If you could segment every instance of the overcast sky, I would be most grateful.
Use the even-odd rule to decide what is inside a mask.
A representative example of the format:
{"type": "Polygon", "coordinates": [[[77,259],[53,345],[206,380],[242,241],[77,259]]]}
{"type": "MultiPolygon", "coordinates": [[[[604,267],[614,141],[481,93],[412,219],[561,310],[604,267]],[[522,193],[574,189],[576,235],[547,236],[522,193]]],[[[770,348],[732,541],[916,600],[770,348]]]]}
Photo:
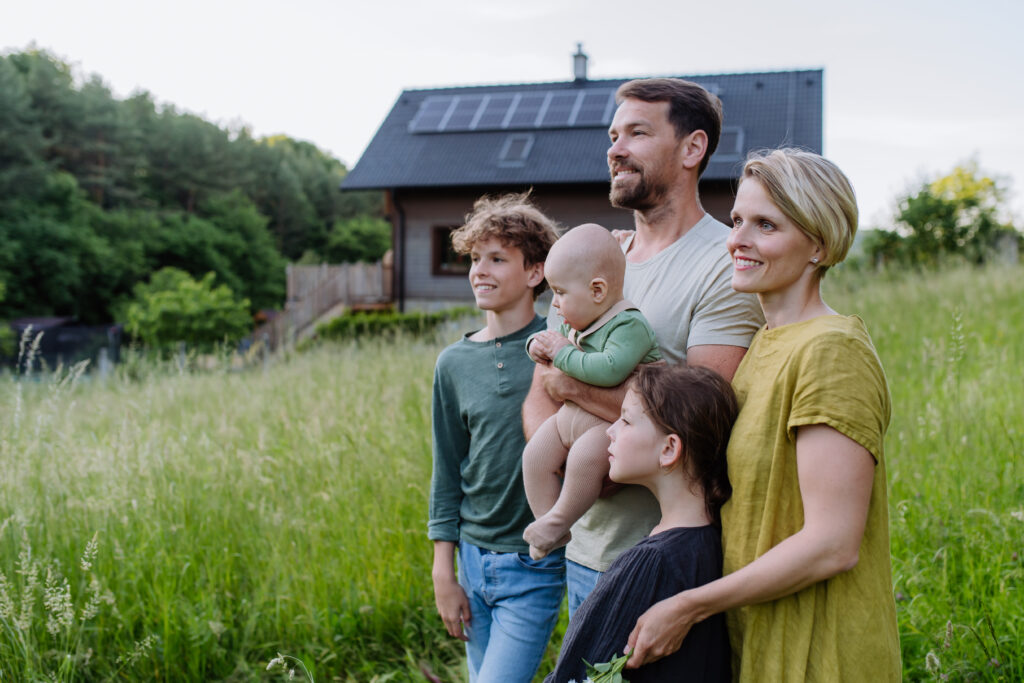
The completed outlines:
{"type": "Polygon", "coordinates": [[[223,124],[247,123],[256,135],[282,133],[317,144],[352,168],[403,88],[569,80],[575,43],[582,42],[590,60],[590,78],[709,74],[799,68],[825,68],[824,153],[848,173],[859,195],[863,226],[886,224],[896,197],[921,178],[947,172],[960,162],[975,158],[983,170],[1006,178],[1018,226],[1024,224],[1024,38],[1024,3],[1019,0],[862,0],[858,3],[794,0],[695,3],[678,1],[538,0],[327,1],[207,0],[121,0],[8,2],[0,15],[0,49],[17,52],[34,43],[74,65],[79,75],[99,74],[120,98],[142,88],[157,99],[223,124]]]}

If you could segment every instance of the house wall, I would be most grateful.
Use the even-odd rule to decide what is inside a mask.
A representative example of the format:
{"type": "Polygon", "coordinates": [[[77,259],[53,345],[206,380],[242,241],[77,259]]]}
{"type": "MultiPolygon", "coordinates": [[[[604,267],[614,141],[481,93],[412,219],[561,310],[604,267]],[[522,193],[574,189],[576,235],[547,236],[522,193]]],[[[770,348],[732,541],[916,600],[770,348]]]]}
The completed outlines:
{"type": "MultiPolygon", "coordinates": [[[[403,283],[396,282],[395,297],[400,298],[403,284],[406,309],[429,309],[473,301],[472,293],[466,275],[433,275],[432,235],[434,226],[460,226],[478,196],[496,191],[482,188],[459,191],[401,191],[396,198],[392,195],[392,224],[398,227],[399,208],[405,220],[405,241],[400,246],[396,228],[396,278],[405,278],[403,283]],[[401,250],[405,249],[403,266],[401,250]]],[[[587,222],[595,222],[610,228],[631,228],[633,224],[632,212],[610,206],[607,195],[607,185],[583,187],[540,187],[533,190],[533,199],[545,213],[566,228],[587,222]]],[[[701,188],[704,209],[720,220],[727,223],[734,196],[727,182],[701,188]]]]}

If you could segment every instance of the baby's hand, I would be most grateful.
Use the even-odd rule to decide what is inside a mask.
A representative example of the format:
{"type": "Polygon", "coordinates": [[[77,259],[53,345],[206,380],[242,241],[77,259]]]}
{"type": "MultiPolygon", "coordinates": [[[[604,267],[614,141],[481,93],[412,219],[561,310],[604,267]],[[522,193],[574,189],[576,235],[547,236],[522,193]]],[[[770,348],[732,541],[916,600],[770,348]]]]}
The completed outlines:
{"type": "Polygon", "coordinates": [[[611,232],[612,236],[616,239],[621,247],[636,231],[632,230],[613,229],[611,232]]]}
{"type": "Polygon", "coordinates": [[[538,335],[531,340],[527,348],[529,354],[535,362],[550,362],[552,359],[548,350],[548,346],[544,340],[538,335]]]}
{"type": "Polygon", "coordinates": [[[544,347],[549,359],[553,360],[561,348],[569,344],[569,340],[559,333],[549,330],[539,334],[535,339],[543,339],[544,347]]]}

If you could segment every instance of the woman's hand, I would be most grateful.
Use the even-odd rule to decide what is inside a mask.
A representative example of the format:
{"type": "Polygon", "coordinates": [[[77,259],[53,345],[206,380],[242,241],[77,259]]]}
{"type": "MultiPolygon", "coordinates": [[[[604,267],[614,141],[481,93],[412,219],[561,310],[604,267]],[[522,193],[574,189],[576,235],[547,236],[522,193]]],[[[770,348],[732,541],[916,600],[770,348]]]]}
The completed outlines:
{"type": "Polygon", "coordinates": [[[699,620],[688,605],[687,591],[656,603],[641,615],[629,636],[624,652],[634,651],[626,665],[626,669],[634,669],[667,656],[679,650],[686,635],[694,624],[699,620]]]}

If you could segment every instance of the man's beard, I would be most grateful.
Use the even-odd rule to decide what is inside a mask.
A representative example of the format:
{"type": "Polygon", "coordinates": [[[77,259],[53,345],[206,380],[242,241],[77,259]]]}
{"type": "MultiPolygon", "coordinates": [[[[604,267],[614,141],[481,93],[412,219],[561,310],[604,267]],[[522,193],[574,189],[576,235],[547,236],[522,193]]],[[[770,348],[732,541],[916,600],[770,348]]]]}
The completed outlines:
{"type": "Polygon", "coordinates": [[[617,187],[613,180],[608,197],[613,207],[641,211],[653,209],[661,204],[665,189],[648,182],[646,175],[638,169],[633,168],[640,176],[639,180],[630,187],[625,186],[617,187]]]}

